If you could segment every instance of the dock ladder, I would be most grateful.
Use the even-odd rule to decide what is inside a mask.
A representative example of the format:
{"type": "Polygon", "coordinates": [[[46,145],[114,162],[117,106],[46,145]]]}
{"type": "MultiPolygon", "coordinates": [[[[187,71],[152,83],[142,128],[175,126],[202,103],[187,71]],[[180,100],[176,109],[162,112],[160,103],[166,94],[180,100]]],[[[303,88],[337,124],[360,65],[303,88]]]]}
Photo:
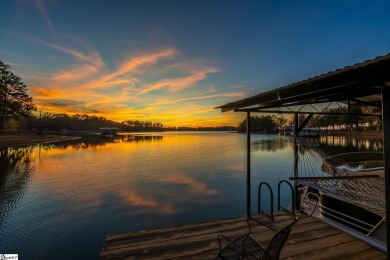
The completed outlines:
{"type": "MultiPolygon", "coordinates": [[[[273,202],[274,196],[273,191],[269,183],[265,182],[261,182],[258,187],[258,213],[260,214],[264,214],[270,216],[272,220],[273,219],[274,213],[273,206],[273,202]],[[270,195],[270,212],[268,213],[262,210],[261,205],[261,192],[263,187],[267,187],[268,190],[270,195]]],[[[291,199],[292,203],[291,208],[291,212],[294,216],[295,212],[295,204],[294,193],[294,189],[291,183],[285,180],[281,180],[278,184],[278,210],[284,210],[288,211],[290,210],[281,206],[281,188],[283,183],[287,184],[283,186],[285,186],[289,187],[291,191],[291,199]]]]}

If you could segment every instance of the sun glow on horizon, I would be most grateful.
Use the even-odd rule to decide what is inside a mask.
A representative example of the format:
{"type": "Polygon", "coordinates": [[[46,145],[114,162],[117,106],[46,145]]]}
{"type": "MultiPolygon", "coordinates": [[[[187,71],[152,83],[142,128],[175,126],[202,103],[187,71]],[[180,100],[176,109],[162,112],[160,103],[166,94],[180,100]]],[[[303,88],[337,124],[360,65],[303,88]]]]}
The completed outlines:
{"type": "Polygon", "coordinates": [[[30,93],[38,107],[46,112],[57,114],[65,113],[70,115],[79,114],[95,115],[119,122],[127,120],[136,120],[160,122],[169,127],[180,126],[200,127],[209,126],[237,125],[239,116],[226,116],[218,110],[213,109],[216,105],[225,103],[227,99],[235,99],[244,97],[247,93],[238,91],[226,92],[218,92],[212,84],[205,81],[210,75],[218,73],[221,69],[214,65],[206,59],[191,59],[187,58],[175,48],[171,47],[157,49],[146,52],[134,52],[116,63],[115,67],[110,67],[95,50],[90,49],[85,52],[45,42],[42,45],[66,55],[69,60],[67,65],[57,70],[48,70],[40,75],[22,75],[27,79],[30,93]]]}

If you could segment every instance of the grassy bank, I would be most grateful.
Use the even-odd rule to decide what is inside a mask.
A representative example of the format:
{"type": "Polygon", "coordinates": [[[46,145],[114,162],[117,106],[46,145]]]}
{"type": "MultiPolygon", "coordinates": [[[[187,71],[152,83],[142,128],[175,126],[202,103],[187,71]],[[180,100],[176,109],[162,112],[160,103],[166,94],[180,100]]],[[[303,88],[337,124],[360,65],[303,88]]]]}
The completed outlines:
{"type": "Polygon", "coordinates": [[[0,149],[2,149],[10,147],[25,146],[33,144],[42,143],[49,143],[62,141],[71,140],[79,138],[79,137],[74,136],[52,135],[54,134],[46,135],[41,135],[32,133],[18,132],[0,132],[0,149]]]}

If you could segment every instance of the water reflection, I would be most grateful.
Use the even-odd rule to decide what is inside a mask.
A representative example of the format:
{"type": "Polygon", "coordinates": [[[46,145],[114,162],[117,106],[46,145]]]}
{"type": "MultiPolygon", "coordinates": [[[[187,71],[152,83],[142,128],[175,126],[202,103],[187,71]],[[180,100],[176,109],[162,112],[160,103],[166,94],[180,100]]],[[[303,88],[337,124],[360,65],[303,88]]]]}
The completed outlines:
{"type": "Polygon", "coordinates": [[[159,203],[156,199],[152,198],[148,198],[138,193],[133,190],[121,190],[118,194],[121,199],[122,197],[122,201],[131,205],[135,207],[140,207],[153,209],[154,212],[160,212],[164,214],[168,214],[172,215],[172,214],[176,213],[173,204],[165,203],[159,203]]]}
{"type": "MultiPolygon", "coordinates": [[[[299,141],[300,147],[299,152],[303,153],[305,149],[309,148],[318,151],[324,158],[332,155],[349,152],[368,151],[377,151],[381,152],[383,149],[383,139],[377,139],[353,138],[337,136],[322,136],[319,138],[300,138],[299,141]]],[[[251,151],[272,152],[276,152],[280,150],[293,149],[293,138],[288,136],[269,136],[265,138],[261,136],[251,143],[251,151]]],[[[256,135],[252,138],[256,139],[256,135]]]]}
{"type": "Polygon", "coordinates": [[[24,194],[25,188],[28,184],[32,174],[33,173],[30,162],[30,156],[33,150],[33,147],[27,147],[23,148],[16,148],[18,149],[8,148],[0,150],[0,226],[4,221],[8,214],[15,206],[24,194]]]}
{"type": "Polygon", "coordinates": [[[119,140],[123,142],[149,142],[158,141],[162,141],[163,137],[163,136],[145,135],[120,135],[115,137],[114,136],[114,140],[119,140]]]}
{"type": "MultiPolygon", "coordinates": [[[[149,133],[119,135],[109,139],[96,135],[85,135],[82,139],[1,151],[0,200],[0,237],[8,238],[1,248],[10,252],[19,252],[23,258],[58,258],[59,254],[65,257],[96,258],[106,235],[137,230],[171,226],[222,218],[237,216],[245,214],[246,135],[219,133],[149,133]]],[[[257,180],[275,182],[286,178],[292,169],[293,157],[292,139],[288,137],[254,135],[252,145],[254,186],[257,180]]],[[[343,148],[350,143],[318,139],[308,140],[306,142],[326,155],[343,148]]],[[[373,143],[360,141],[351,143],[352,148],[371,149],[383,147],[381,143],[373,143]]]]}
{"type": "Polygon", "coordinates": [[[255,151],[277,152],[279,150],[283,150],[288,148],[292,148],[292,138],[287,136],[273,136],[273,138],[262,139],[255,141],[254,140],[251,144],[251,151],[255,151]]]}
{"type": "Polygon", "coordinates": [[[98,149],[107,145],[108,144],[118,143],[141,142],[145,142],[162,141],[163,136],[148,135],[140,135],[128,134],[116,135],[111,138],[104,138],[103,136],[94,134],[91,134],[82,136],[82,138],[73,140],[54,143],[46,144],[41,144],[43,150],[48,151],[54,149],[76,149],[74,150],[83,149],[98,149]]]}
{"type": "Polygon", "coordinates": [[[351,138],[336,136],[333,137],[329,136],[322,136],[319,140],[318,152],[324,157],[326,157],[338,154],[350,152],[357,152],[372,151],[383,152],[383,139],[375,139],[355,138],[351,138]]]}

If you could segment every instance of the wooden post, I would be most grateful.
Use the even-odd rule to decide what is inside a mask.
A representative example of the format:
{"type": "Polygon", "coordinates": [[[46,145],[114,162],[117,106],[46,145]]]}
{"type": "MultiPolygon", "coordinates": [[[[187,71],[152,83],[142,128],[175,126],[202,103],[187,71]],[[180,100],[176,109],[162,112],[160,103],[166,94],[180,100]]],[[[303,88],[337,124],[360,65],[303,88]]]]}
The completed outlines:
{"type": "Polygon", "coordinates": [[[251,215],[251,114],[248,110],[248,112],[246,112],[246,159],[247,157],[246,166],[246,214],[249,218],[251,215]]]}
{"type": "MultiPolygon", "coordinates": [[[[385,190],[386,212],[386,220],[390,215],[390,143],[389,139],[390,135],[390,86],[382,86],[382,117],[383,139],[384,166],[385,174],[385,190]]],[[[390,233],[390,221],[386,221],[387,245],[387,255],[390,260],[390,241],[389,237],[390,233]]]]}
{"type": "Polygon", "coordinates": [[[250,113],[248,110],[247,115],[247,126],[246,124],[247,130],[247,216],[250,217],[251,217],[251,136],[250,138],[251,130],[251,122],[250,113]]]}
{"type": "MultiPolygon", "coordinates": [[[[294,116],[294,136],[293,140],[294,144],[294,177],[297,178],[298,176],[298,144],[299,126],[298,127],[299,122],[298,113],[295,113],[294,116]]],[[[292,198],[295,200],[295,205],[297,210],[301,209],[300,208],[300,198],[299,193],[298,186],[296,181],[294,181],[295,197],[296,198],[292,198]]]]}
{"type": "Polygon", "coordinates": [[[294,116],[294,134],[293,138],[294,146],[294,177],[298,177],[298,133],[299,135],[298,131],[299,127],[298,126],[299,122],[298,121],[298,113],[295,113],[294,116]]]}

